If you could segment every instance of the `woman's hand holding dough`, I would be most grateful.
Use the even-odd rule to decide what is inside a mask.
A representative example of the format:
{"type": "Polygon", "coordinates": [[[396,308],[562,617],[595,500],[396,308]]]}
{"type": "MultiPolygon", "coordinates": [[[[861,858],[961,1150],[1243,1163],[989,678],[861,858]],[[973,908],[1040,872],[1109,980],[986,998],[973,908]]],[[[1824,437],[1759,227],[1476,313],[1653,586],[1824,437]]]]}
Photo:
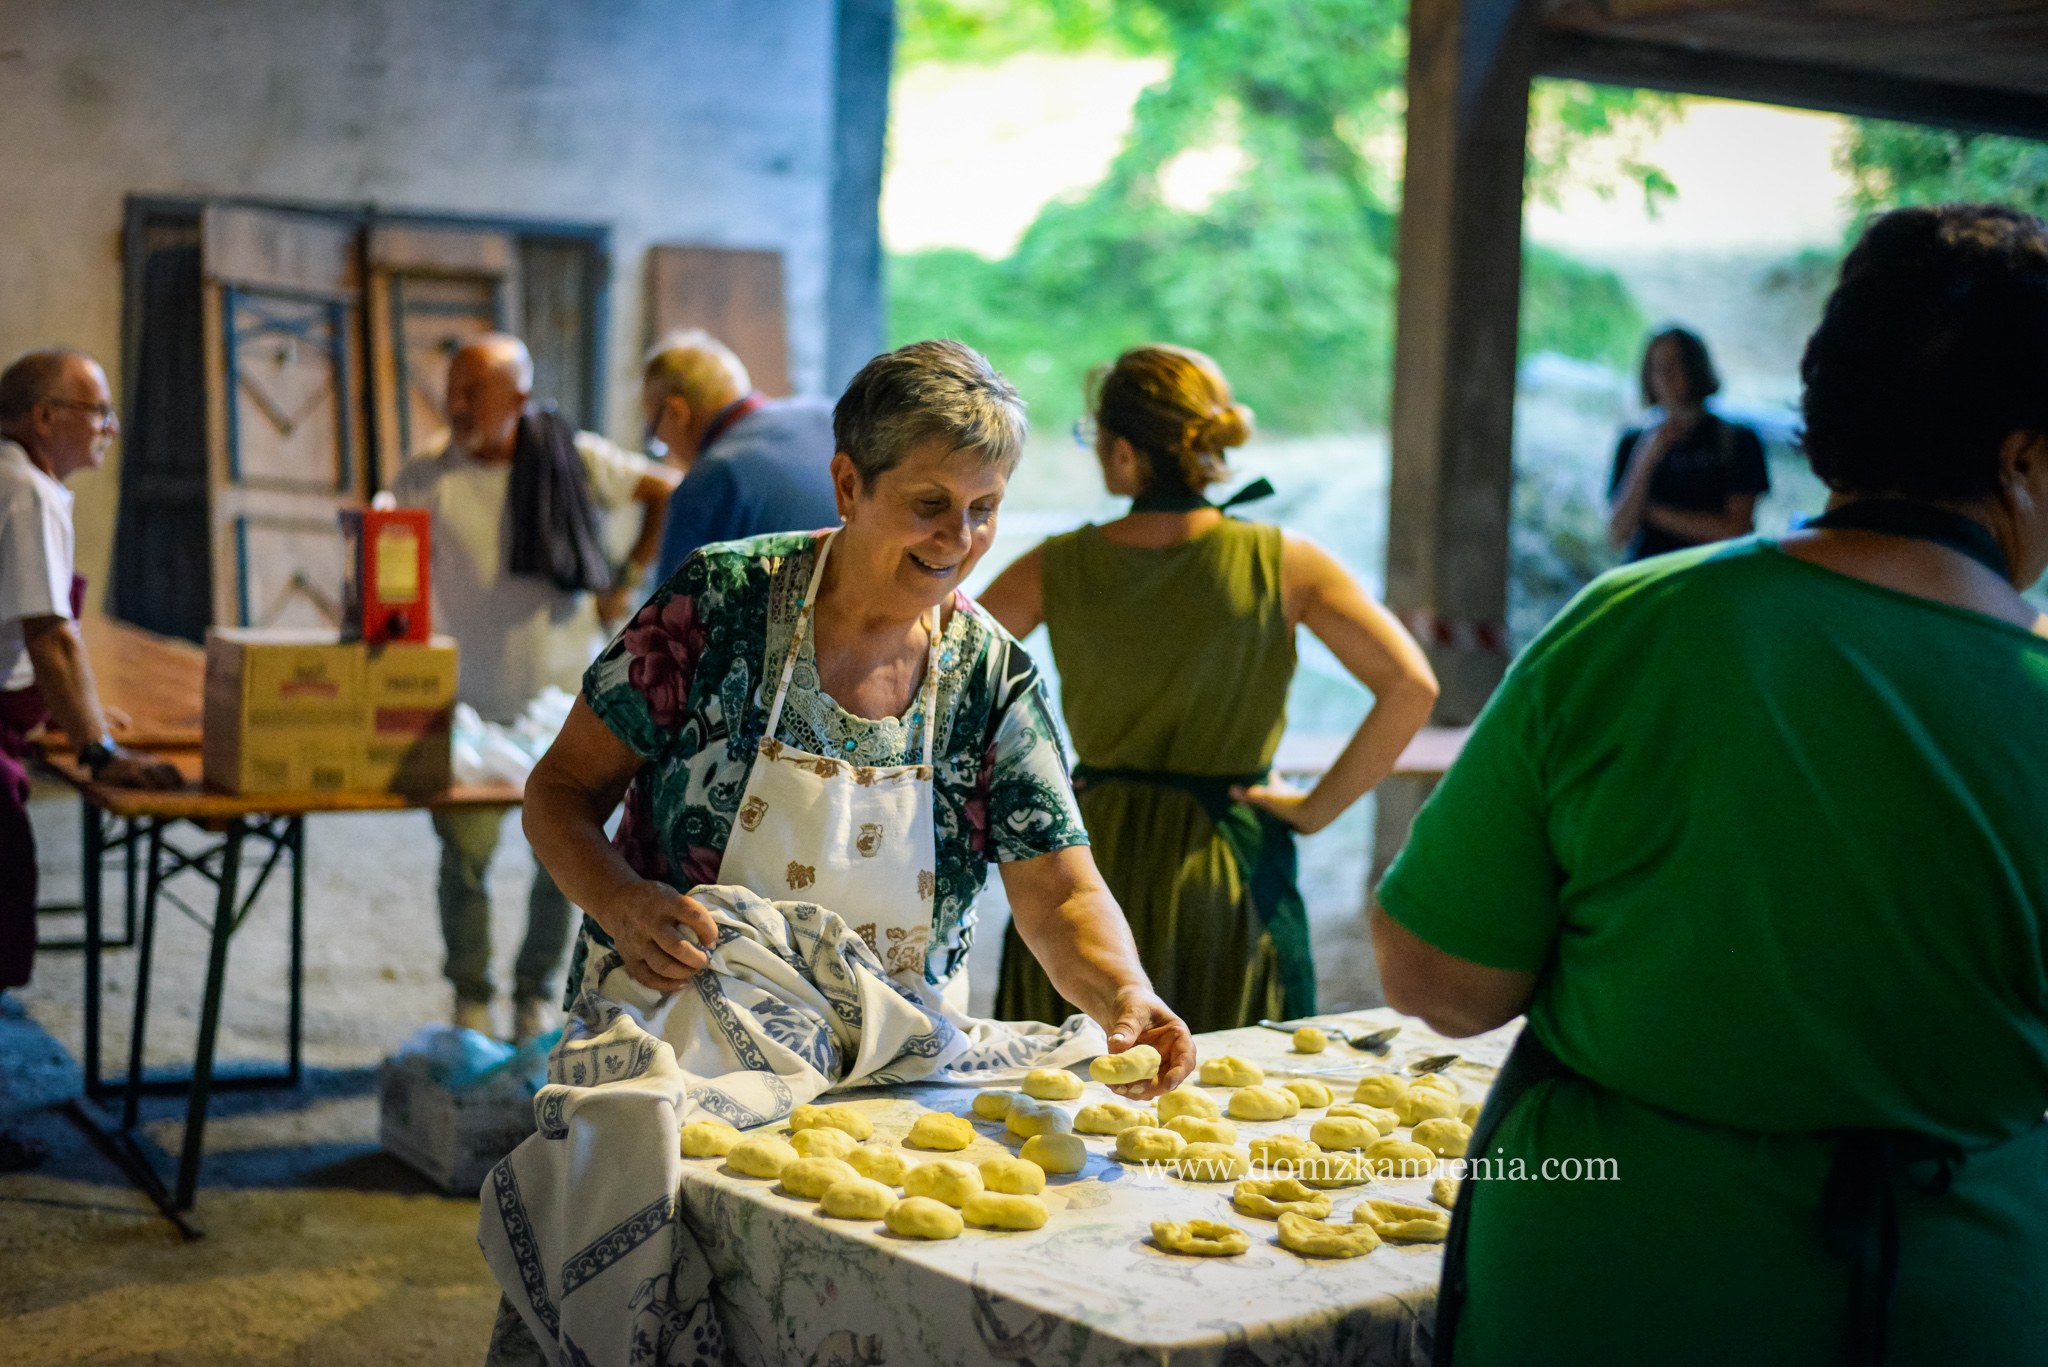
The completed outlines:
{"type": "Polygon", "coordinates": [[[1370,1224],[1343,1225],[1315,1220],[1299,1214],[1285,1213],[1279,1216],[1279,1241],[1282,1247],[1304,1256],[1328,1258],[1347,1258],[1365,1255],[1380,1245],[1379,1235],[1370,1224]]]}
{"type": "Polygon", "coordinates": [[[907,1197],[927,1197],[955,1207],[961,1206],[967,1199],[983,1190],[982,1178],[977,1169],[961,1161],[940,1159],[926,1162],[913,1168],[906,1174],[903,1189],[907,1197]]]}
{"type": "Polygon", "coordinates": [[[1081,1096],[1085,1085],[1079,1076],[1065,1069],[1036,1069],[1028,1072],[1021,1089],[1027,1096],[1042,1100],[1071,1100],[1081,1096]]]}
{"type": "Polygon", "coordinates": [[[1113,1135],[1126,1129],[1141,1125],[1154,1125],[1158,1123],[1151,1111],[1117,1102],[1091,1104],[1081,1108],[1075,1117],[1074,1128],[1078,1133],[1100,1135],[1113,1135]]]}
{"type": "Polygon", "coordinates": [[[1294,1213],[1320,1220],[1329,1216],[1333,1202],[1331,1196],[1292,1179],[1241,1180],[1234,1189],[1233,1205],[1243,1213],[1264,1219],[1276,1219],[1283,1213],[1294,1213]]]}
{"type": "Polygon", "coordinates": [[[1236,1256],[1249,1250],[1250,1238],[1244,1231],[1226,1222],[1198,1219],[1185,1222],[1154,1221],[1151,1228],[1153,1240],[1162,1249],[1179,1254],[1197,1256],[1236,1256]]]}
{"type": "Polygon", "coordinates": [[[895,1191],[883,1183],[865,1178],[856,1177],[827,1187],[820,1199],[820,1209],[824,1215],[833,1218],[870,1220],[883,1218],[896,1201],[895,1191]]]}
{"type": "Polygon", "coordinates": [[[1204,1143],[1230,1145],[1237,1143],[1238,1133],[1235,1124],[1225,1119],[1211,1119],[1185,1115],[1175,1117],[1163,1127],[1178,1133],[1190,1143],[1204,1143]]]}
{"type": "Polygon", "coordinates": [[[1093,1060],[1090,1066],[1090,1074],[1096,1081],[1111,1085],[1128,1085],[1156,1078],[1162,1062],[1158,1049],[1146,1044],[1138,1044],[1120,1053],[1102,1055],[1093,1060]]]}
{"type": "Polygon", "coordinates": [[[1262,1084],[1265,1080],[1263,1071],[1256,1063],[1234,1056],[1226,1055],[1202,1061],[1199,1067],[1199,1080],[1201,1084],[1211,1086],[1244,1087],[1262,1084]]]}
{"type": "Polygon", "coordinates": [[[790,1114],[789,1123],[793,1132],[819,1128],[835,1129],[846,1133],[858,1142],[873,1138],[874,1130],[872,1122],[860,1111],[849,1105],[807,1105],[798,1105],[790,1114]]]}
{"type": "Polygon", "coordinates": [[[723,1121],[708,1119],[692,1121],[682,1126],[680,1134],[681,1153],[685,1157],[701,1157],[724,1156],[742,1139],[737,1129],[723,1121]]]}
{"type": "Polygon", "coordinates": [[[964,1227],[961,1215],[950,1206],[928,1197],[907,1197],[891,1206],[883,1218],[887,1228],[900,1236],[931,1240],[951,1239],[959,1235],[964,1227]]]}
{"type": "Polygon", "coordinates": [[[1230,1116],[1249,1121],[1269,1121],[1287,1118],[1299,1112],[1299,1103],[1292,1094],[1276,1088],[1259,1085],[1249,1085],[1240,1088],[1231,1095],[1228,1108],[1230,1116]]]}
{"type": "Polygon", "coordinates": [[[1449,1227],[1449,1216],[1446,1210],[1388,1200],[1367,1199],[1354,1208],[1351,1219],[1356,1223],[1370,1226],[1380,1238],[1391,1241],[1414,1242],[1439,1242],[1446,1238],[1449,1227]]]}
{"type": "Polygon", "coordinates": [[[997,1193],[985,1191],[968,1199],[960,1210],[966,1222],[983,1228],[1013,1230],[1031,1230],[1041,1228],[1048,1220],[1048,1211],[1037,1195],[997,1193]]]}
{"type": "Polygon", "coordinates": [[[820,1128],[796,1130],[787,1141],[803,1158],[817,1157],[843,1158],[858,1146],[854,1136],[840,1128],[820,1128]]]}
{"type": "Polygon", "coordinates": [[[916,1119],[904,1141],[910,1147],[940,1151],[956,1151],[967,1148],[975,1138],[973,1127],[964,1117],[942,1112],[926,1112],[916,1119]]]}
{"type": "Polygon", "coordinates": [[[858,1173],[840,1158],[819,1156],[800,1158],[784,1167],[779,1175],[781,1188],[789,1194],[803,1199],[816,1200],[829,1188],[841,1182],[861,1180],[858,1173]]]}
{"type": "Polygon", "coordinates": [[[1176,1156],[1185,1146],[1186,1142],[1181,1135],[1169,1129],[1149,1127],[1135,1127],[1122,1132],[1117,1136],[1115,1151],[1121,1161],[1137,1163],[1153,1163],[1166,1161],[1176,1156]]]}
{"type": "Polygon", "coordinates": [[[900,1151],[883,1144],[868,1144],[857,1147],[843,1159],[863,1177],[894,1187],[901,1185],[911,1164],[900,1151]]]}
{"type": "Polygon", "coordinates": [[[777,1137],[764,1135],[742,1138],[726,1155],[727,1165],[734,1171],[748,1177],[770,1179],[778,1177],[784,1168],[800,1159],[800,1155],[789,1143],[777,1137]]]}
{"type": "Polygon", "coordinates": [[[985,1190],[995,1193],[1034,1196],[1043,1191],[1045,1184],[1045,1171],[1036,1164],[1019,1157],[1004,1156],[983,1161],[978,1169],[985,1190]]]}
{"type": "Polygon", "coordinates": [[[1158,1098],[1157,1111],[1162,1124],[1184,1115],[1214,1119],[1222,1116],[1222,1108],[1217,1101],[1206,1093],[1190,1088],[1180,1088],[1162,1095],[1158,1098]]]}
{"type": "Polygon", "coordinates": [[[1013,1135],[1027,1139],[1033,1136],[1071,1132],[1073,1128],[1073,1115],[1057,1105],[1043,1104],[1027,1096],[1013,1101],[1005,1119],[1006,1129],[1013,1135]]]}

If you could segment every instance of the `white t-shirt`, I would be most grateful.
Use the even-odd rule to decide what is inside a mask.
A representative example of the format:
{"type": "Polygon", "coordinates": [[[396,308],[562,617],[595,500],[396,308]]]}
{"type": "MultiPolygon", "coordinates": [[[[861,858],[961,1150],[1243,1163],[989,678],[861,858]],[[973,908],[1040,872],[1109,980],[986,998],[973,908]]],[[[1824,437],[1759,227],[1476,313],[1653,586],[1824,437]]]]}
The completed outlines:
{"type": "MultiPolygon", "coordinates": [[[[432,567],[433,629],[455,638],[459,648],[458,696],[487,720],[506,724],[517,719],[530,701],[551,683],[573,694],[601,642],[593,595],[565,593],[545,578],[510,574],[506,569],[506,517],[511,461],[485,463],[461,452],[445,451],[408,462],[391,489],[400,505],[427,509],[433,514],[432,567]]],[[[641,478],[657,469],[655,463],[595,434],[579,431],[574,442],[583,459],[592,498],[601,514],[629,504],[641,478]]]]}
{"type": "Polygon", "coordinates": [[[71,619],[70,595],[75,563],[72,492],[34,465],[23,448],[14,442],[0,439],[0,692],[29,688],[36,680],[22,629],[24,619],[54,616],[71,619]]]}

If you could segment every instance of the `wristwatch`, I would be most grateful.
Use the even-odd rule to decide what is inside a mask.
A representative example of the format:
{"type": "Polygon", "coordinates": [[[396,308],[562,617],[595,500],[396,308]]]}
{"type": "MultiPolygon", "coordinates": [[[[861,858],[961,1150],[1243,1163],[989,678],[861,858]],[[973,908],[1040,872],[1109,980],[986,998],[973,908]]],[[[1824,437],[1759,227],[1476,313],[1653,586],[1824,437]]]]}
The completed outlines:
{"type": "Polygon", "coordinates": [[[120,754],[119,747],[104,738],[81,748],[76,755],[78,763],[97,779],[104,768],[120,754]]]}

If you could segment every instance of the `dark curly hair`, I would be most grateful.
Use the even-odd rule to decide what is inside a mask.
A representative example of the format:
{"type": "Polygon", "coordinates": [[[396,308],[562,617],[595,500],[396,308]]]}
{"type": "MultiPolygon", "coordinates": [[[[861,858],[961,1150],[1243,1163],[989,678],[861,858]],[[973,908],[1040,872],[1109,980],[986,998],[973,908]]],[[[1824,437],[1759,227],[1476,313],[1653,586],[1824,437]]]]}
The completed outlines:
{"type": "Polygon", "coordinates": [[[2014,432],[2048,434],[2048,223],[2001,204],[1948,204],[1892,211],[1873,220],[1847,257],[1820,324],[1807,344],[1801,364],[1806,454],[1816,474],[1836,493],[1897,496],[1928,501],[1980,498],[1997,489],[1999,450],[2014,432]]]}

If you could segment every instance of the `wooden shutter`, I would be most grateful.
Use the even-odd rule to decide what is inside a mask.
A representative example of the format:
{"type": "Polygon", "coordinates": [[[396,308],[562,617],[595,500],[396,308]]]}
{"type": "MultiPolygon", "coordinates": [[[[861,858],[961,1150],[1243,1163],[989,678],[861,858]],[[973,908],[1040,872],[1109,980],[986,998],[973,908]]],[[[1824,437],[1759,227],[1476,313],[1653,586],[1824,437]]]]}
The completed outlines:
{"type": "Polygon", "coordinates": [[[649,345],[680,329],[703,328],[731,348],[746,366],[755,388],[774,397],[790,394],[786,309],[781,255],[774,251],[666,245],[650,248],[648,262],[649,300],[649,345]]]}

